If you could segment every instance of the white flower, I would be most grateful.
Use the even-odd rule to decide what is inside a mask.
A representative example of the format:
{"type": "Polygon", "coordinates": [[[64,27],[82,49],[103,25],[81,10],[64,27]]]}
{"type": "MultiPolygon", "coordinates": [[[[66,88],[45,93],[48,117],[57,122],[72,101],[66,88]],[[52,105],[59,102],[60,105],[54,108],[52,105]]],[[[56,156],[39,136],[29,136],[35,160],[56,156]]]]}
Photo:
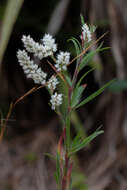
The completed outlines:
{"type": "Polygon", "coordinates": [[[45,34],[42,40],[43,44],[46,49],[47,52],[46,53],[48,56],[54,54],[52,53],[57,51],[57,46],[55,42],[55,39],[49,34],[45,34]]]}
{"type": "Polygon", "coordinates": [[[68,52],[63,52],[61,51],[57,56],[57,58],[55,66],[57,70],[58,71],[67,70],[67,65],[69,64],[70,60],[70,53],[68,52]]]}
{"type": "Polygon", "coordinates": [[[52,108],[54,111],[56,107],[62,104],[62,94],[57,94],[57,92],[54,92],[56,93],[52,95],[51,98],[50,102],[52,106],[52,108]]]}
{"type": "Polygon", "coordinates": [[[35,53],[37,48],[38,48],[39,44],[34,41],[30,36],[30,35],[27,36],[23,35],[21,41],[22,39],[22,41],[24,44],[24,46],[28,52],[33,53],[35,53]]]}
{"type": "Polygon", "coordinates": [[[87,24],[85,24],[82,26],[82,30],[84,42],[86,39],[89,43],[92,39],[92,36],[89,28],[87,24]]]}
{"type": "Polygon", "coordinates": [[[24,42],[24,47],[25,47],[27,51],[34,54],[34,56],[38,57],[40,60],[44,57],[45,51],[46,51],[44,46],[43,45],[38,43],[33,40],[34,39],[30,37],[30,35],[27,36],[23,35],[22,40],[23,44],[24,42]]]}
{"type": "Polygon", "coordinates": [[[30,58],[25,50],[18,50],[17,55],[18,60],[23,69],[25,74],[26,74],[27,78],[32,78],[36,84],[40,84],[44,85],[46,82],[46,80],[47,74],[42,71],[41,68],[38,68],[38,65],[34,64],[33,60],[30,60],[30,58]]]}
{"type": "Polygon", "coordinates": [[[34,74],[33,73],[32,79],[34,80],[35,84],[39,84],[44,85],[46,84],[46,80],[47,74],[40,69],[42,68],[38,68],[34,74]]]}
{"type": "Polygon", "coordinates": [[[32,37],[31,39],[30,35],[27,36],[23,35],[22,40],[23,44],[24,42],[24,47],[25,47],[27,51],[34,54],[34,56],[38,57],[40,60],[45,57],[51,56],[54,53],[52,52],[56,52],[57,48],[57,45],[55,43],[55,39],[53,39],[53,37],[51,35],[47,34],[45,34],[44,38],[42,40],[43,44],[39,44],[39,43],[34,41],[32,37]]]}
{"type": "Polygon", "coordinates": [[[47,85],[50,90],[53,91],[56,89],[56,86],[59,82],[55,76],[53,74],[52,77],[48,80],[47,85]]]}

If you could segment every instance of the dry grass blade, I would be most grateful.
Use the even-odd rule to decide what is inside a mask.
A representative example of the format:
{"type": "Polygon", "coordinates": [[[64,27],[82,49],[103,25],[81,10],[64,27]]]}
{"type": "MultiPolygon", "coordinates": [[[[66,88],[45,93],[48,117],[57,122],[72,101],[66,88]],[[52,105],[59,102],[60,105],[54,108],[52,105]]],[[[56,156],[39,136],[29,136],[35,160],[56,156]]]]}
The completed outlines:
{"type": "Polygon", "coordinates": [[[1,126],[0,141],[1,142],[2,141],[6,126],[8,121],[15,106],[20,102],[27,96],[35,92],[41,88],[45,86],[40,85],[42,86],[36,87],[34,87],[31,89],[26,93],[15,101],[13,104],[13,101],[10,105],[9,110],[7,116],[5,120],[6,121],[2,123],[1,126]]]}
{"type": "Polygon", "coordinates": [[[24,1],[25,0],[8,0],[7,6],[5,12],[2,26],[1,30],[0,41],[0,65],[2,60],[2,59],[10,37],[14,24],[16,20],[21,7],[22,7],[22,5],[24,1]]]}
{"type": "Polygon", "coordinates": [[[8,120],[9,119],[12,112],[13,107],[13,103],[11,103],[9,109],[6,120],[5,121],[3,124],[3,126],[1,126],[0,140],[0,143],[2,141],[5,130],[8,120]]]}
{"type": "Polygon", "coordinates": [[[46,85],[42,85],[38,87],[34,87],[31,89],[26,93],[24,95],[17,99],[13,105],[13,107],[14,107],[27,96],[31,94],[44,87],[46,85]]]}
{"type": "Polygon", "coordinates": [[[31,89],[26,93],[15,101],[14,106],[15,108],[16,104],[17,104],[21,101],[27,96],[32,93],[38,88],[36,87],[34,87],[31,89]]]}
{"type": "Polygon", "coordinates": [[[68,85],[65,79],[61,73],[59,72],[57,72],[56,68],[48,61],[47,60],[48,63],[51,67],[57,74],[64,82],[68,85]]]}

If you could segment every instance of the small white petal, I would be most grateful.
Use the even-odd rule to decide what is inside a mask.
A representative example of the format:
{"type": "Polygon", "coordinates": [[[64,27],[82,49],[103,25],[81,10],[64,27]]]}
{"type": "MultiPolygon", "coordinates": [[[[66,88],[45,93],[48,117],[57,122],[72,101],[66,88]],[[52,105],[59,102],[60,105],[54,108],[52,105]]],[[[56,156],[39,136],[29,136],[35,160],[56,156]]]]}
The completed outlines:
{"type": "Polygon", "coordinates": [[[25,74],[26,74],[27,78],[31,78],[33,79],[35,83],[40,84],[45,84],[46,82],[46,80],[47,74],[40,69],[42,68],[38,68],[38,65],[34,64],[32,60],[30,60],[30,58],[25,50],[18,50],[17,55],[18,60],[23,69],[25,74]]]}
{"type": "Polygon", "coordinates": [[[63,52],[61,51],[57,56],[57,58],[55,66],[57,69],[57,71],[66,70],[67,70],[67,65],[69,64],[70,60],[70,53],[68,52],[63,52]]]}
{"type": "MultiPolygon", "coordinates": [[[[87,24],[84,24],[82,27],[82,29],[83,39],[88,41],[89,43],[92,39],[92,36],[89,28],[87,24]]],[[[82,38],[82,37],[81,36],[81,38],[82,38]]]]}
{"type": "Polygon", "coordinates": [[[62,94],[57,94],[57,92],[54,92],[56,93],[52,95],[51,98],[50,102],[52,106],[52,109],[55,110],[57,106],[61,105],[62,103],[62,94]]]}
{"type": "Polygon", "coordinates": [[[56,86],[59,82],[55,76],[54,75],[48,80],[47,84],[48,88],[52,91],[54,91],[56,88],[56,86]]]}

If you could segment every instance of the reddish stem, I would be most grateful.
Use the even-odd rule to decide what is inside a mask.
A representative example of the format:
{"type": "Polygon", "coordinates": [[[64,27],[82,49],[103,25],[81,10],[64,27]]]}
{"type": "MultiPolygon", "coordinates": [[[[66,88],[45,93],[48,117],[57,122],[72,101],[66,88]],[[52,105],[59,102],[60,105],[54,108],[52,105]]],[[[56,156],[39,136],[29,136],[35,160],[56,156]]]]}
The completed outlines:
{"type": "Polygon", "coordinates": [[[62,181],[62,190],[66,190],[70,181],[71,175],[71,169],[72,171],[71,167],[72,169],[72,164],[69,164],[70,159],[66,153],[65,156],[65,162],[64,171],[64,175],[62,181]]]}
{"type": "Polygon", "coordinates": [[[71,161],[69,168],[68,167],[67,178],[67,189],[68,189],[71,182],[71,177],[73,164],[71,161]]]}
{"type": "Polygon", "coordinates": [[[63,141],[66,137],[66,128],[64,128],[64,129],[61,136],[60,137],[58,144],[58,152],[60,153],[60,157],[61,155],[62,150],[61,152],[62,149],[62,145],[63,141]]]}

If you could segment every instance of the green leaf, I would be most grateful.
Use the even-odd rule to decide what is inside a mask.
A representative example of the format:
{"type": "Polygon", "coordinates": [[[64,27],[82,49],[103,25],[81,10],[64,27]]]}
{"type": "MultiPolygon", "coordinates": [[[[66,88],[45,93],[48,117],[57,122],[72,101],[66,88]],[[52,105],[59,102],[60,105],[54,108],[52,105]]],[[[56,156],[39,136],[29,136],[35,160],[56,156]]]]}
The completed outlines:
{"type": "Polygon", "coordinates": [[[127,80],[117,80],[107,88],[109,89],[109,90],[116,93],[121,92],[127,90],[127,80]]]}
{"type": "Polygon", "coordinates": [[[63,119],[63,120],[67,120],[66,119],[68,112],[68,87],[67,83],[66,83],[59,77],[58,76],[59,80],[59,83],[57,87],[60,94],[61,93],[64,95],[62,96],[63,100],[61,106],[59,108],[60,113],[61,112],[63,119]]]}
{"type": "Polygon", "coordinates": [[[44,155],[54,160],[56,160],[56,157],[49,153],[44,153],[44,155]]]}
{"type": "Polygon", "coordinates": [[[76,51],[76,55],[79,55],[81,51],[81,47],[80,43],[76,38],[73,37],[67,41],[72,41],[75,47],[76,51]]]}
{"type": "Polygon", "coordinates": [[[75,87],[72,97],[71,102],[71,107],[74,108],[79,102],[82,94],[85,88],[82,86],[77,87],[79,86],[75,87]]]}
{"type": "Polygon", "coordinates": [[[100,45],[96,50],[92,51],[91,51],[85,55],[80,65],[79,66],[79,71],[81,71],[93,58],[96,54],[96,53],[106,50],[111,49],[109,47],[103,48],[101,48],[103,44],[102,42],[100,45]]]}
{"type": "MultiPolygon", "coordinates": [[[[66,83],[65,85],[65,81],[64,83],[59,77],[59,82],[58,87],[59,93],[62,93],[63,95],[63,102],[61,106],[60,107],[60,111],[62,115],[64,121],[63,122],[63,126],[65,125],[64,120],[65,122],[68,115],[68,87],[66,83]]],[[[71,118],[71,122],[72,122],[74,127],[77,132],[79,132],[79,130],[82,134],[82,136],[85,136],[85,130],[81,121],[80,120],[80,119],[77,113],[75,112],[77,111],[73,111],[71,115],[72,116],[71,118]]],[[[68,72],[65,76],[66,79],[66,75],[69,76],[68,72]]]]}
{"type": "Polygon", "coordinates": [[[73,125],[76,131],[76,133],[80,134],[81,138],[85,138],[87,135],[84,127],[78,115],[79,114],[75,112],[77,111],[72,111],[71,116],[71,122],[73,125]]]}
{"type": "Polygon", "coordinates": [[[57,174],[57,172],[54,173],[54,174],[56,182],[57,186],[59,182],[59,180],[57,174]]]}
{"type": "Polygon", "coordinates": [[[57,151],[56,158],[56,170],[55,174],[56,182],[58,186],[58,190],[60,189],[60,184],[61,186],[60,181],[60,157],[58,152],[57,151]]]}
{"type": "Polygon", "coordinates": [[[71,146],[72,150],[77,144],[80,144],[82,139],[81,137],[81,133],[79,133],[73,140],[71,146]]]}
{"type": "Polygon", "coordinates": [[[85,99],[78,105],[75,107],[78,108],[84,105],[89,102],[96,97],[102,93],[105,89],[106,88],[114,82],[114,80],[111,81],[107,83],[101,88],[95,92],[93,94],[89,96],[85,99]]]}
{"type": "Polygon", "coordinates": [[[83,15],[81,14],[80,13],[81,20],[81,24],[84,25],[85,24],[83,15]]]}
{"type": "Polygon", "coordinates": [[[84,78],[91,72],[96,69],[94,68],[96,67],[92,68],[89,70],[81,77],[76,86],[79,86],[84,78]]]}
{"type": "Polygon", "coordinates": [[[98,26],[92,25],[89,26],[91,33],[94,33],[96,31],[97,27],[98,26]]]}
{"type": "Polygon", "coordinates": [[[24,1],[25,0],[8,0],[7,6],[5,12],[2,26],[0,38],[1,39],[0,44],[0,63],[1,63],[5,50],[7,46],[7,44],[9,40],[13,27],[19,12],[21,8],[24,1]]]}
{"type": "Polygon", "coordinates": [[[72,82],[71,79],[67,73],[65,76],[66,80],[70,86],[72,86],[72,82]]]}
{"type": "Polygon", "coordinates": [[[91,61],[97,52],[97,49],[96,51],[92,51],[88,53],[86,54],[88,55],[85,55],[80,65],[79,66],[79,71],[83,69],[87,64],[88,63],[91,61]]]}
{"type": "Polygon", "coordinates": [[[77,170],[75,171],[73,171],[72,174],[72,186],[74,189],[81,190],[88,190],[88,188],[86,184],[86,177],[83,172],[82,174],[81,171],[77,170]]]}
{"type": "Polygon", "coordinates": [[[96,131],[91,135],[86,138],[80,143],[75,145],[71,150],[69,154],[69,156],[77,152],[88,145],[91,141],[99,135],[105,132],[102,130],[99,131],[96,131]]]}

